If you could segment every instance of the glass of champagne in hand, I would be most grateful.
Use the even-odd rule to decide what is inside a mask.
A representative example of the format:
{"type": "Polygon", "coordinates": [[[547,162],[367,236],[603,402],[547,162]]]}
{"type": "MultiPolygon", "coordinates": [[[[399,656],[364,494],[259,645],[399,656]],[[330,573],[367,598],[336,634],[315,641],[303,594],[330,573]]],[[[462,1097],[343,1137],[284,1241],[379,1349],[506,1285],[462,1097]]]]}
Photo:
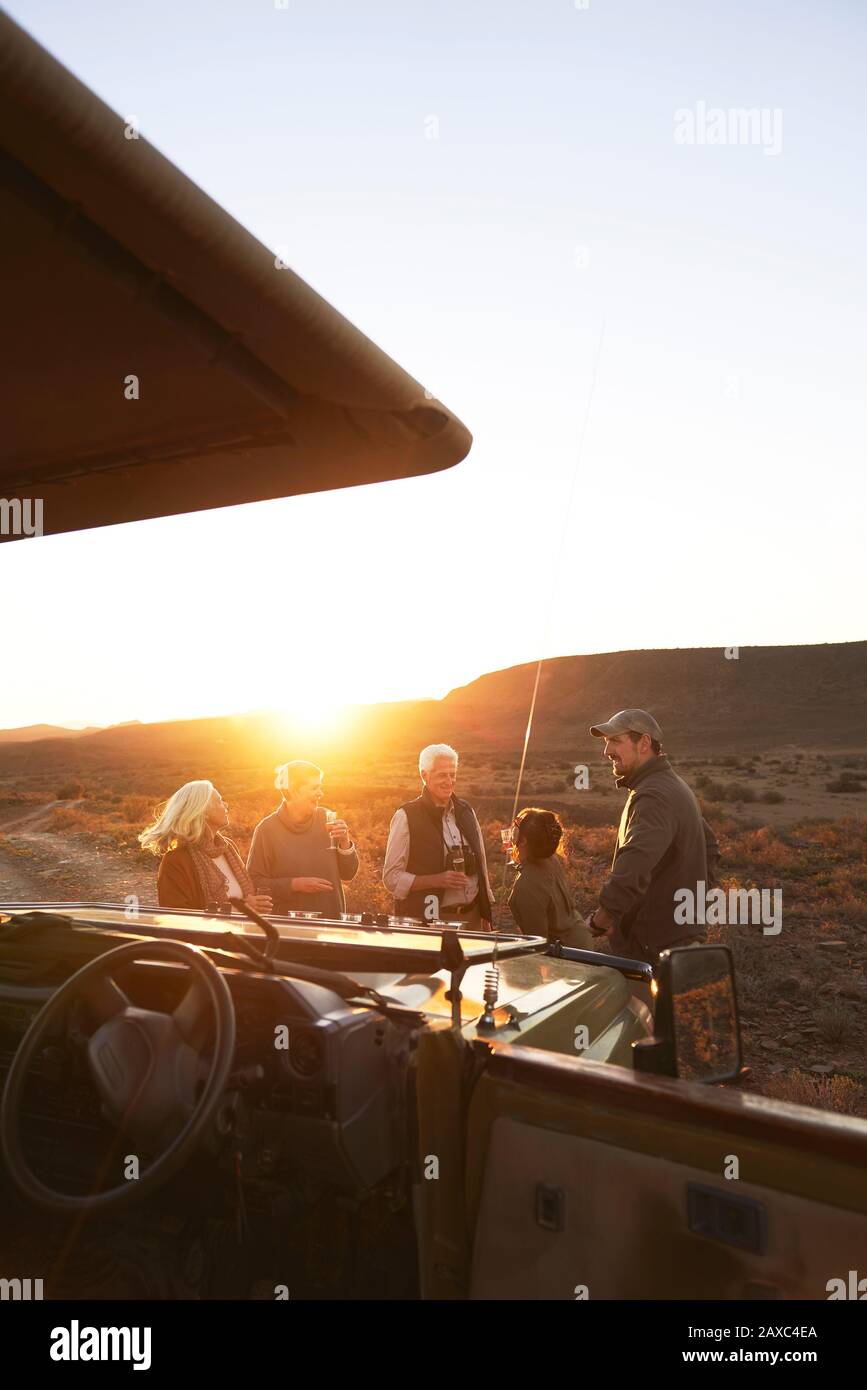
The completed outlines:
{"type": "Polygon", "coordinates": [[[333,824],[337,819],[337,813],[332,810],[325,810],[326,826],[329,832],[331,843],[331,849],[337,849],[337,839],[340,832],[332,829],[333,824]]]}

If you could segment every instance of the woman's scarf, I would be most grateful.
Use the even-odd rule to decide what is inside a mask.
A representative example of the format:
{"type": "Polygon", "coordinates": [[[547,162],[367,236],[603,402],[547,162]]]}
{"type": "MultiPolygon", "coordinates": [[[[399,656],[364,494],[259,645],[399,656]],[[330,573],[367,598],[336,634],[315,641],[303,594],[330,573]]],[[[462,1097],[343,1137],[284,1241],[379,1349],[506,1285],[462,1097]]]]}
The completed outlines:
{"type": "Polygon", "coordinates": [[[206,827],[206,832],[197,844],[187,844],[203,892],[206,910],[216,903],[218,908],[229,908],[228,880],[213,861],[219,856],[224,855],[240,887],[242,898],[246,898],[257,891],[247,871],[239,852],[231,840],[220,832],[213,834],[206,827]]]}

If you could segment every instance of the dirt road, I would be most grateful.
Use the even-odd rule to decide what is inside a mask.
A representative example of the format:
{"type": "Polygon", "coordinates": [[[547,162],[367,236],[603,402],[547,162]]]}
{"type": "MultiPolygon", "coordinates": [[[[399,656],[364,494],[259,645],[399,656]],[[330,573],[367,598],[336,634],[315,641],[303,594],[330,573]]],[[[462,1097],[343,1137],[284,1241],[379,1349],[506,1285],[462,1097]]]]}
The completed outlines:
{"type": "Polygon", "coordinates": [[[62,835],[50,829],[50,813],[57,807],[75,807],[81,803],[76,800],[53,800],[24,815],[0,821],[0,903],[76,901],[122,903],[129,894],[136,894],[142,902],[155,901],[156,872],[128,860],[113,847],[94,844],[94,837],[84,832],[62,835]]]}

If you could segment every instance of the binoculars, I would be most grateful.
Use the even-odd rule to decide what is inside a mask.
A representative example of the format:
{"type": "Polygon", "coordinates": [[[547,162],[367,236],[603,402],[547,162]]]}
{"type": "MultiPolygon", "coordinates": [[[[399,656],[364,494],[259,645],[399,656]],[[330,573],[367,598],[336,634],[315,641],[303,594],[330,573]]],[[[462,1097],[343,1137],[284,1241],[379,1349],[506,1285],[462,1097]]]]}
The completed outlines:
{"type": "Polygon", "coordinates": [[[468,845],[448,846],[447,853],[448,869],[456,871],[471,876],[477,875],[478,871],[477,858],[472,848],[468,845]]]}

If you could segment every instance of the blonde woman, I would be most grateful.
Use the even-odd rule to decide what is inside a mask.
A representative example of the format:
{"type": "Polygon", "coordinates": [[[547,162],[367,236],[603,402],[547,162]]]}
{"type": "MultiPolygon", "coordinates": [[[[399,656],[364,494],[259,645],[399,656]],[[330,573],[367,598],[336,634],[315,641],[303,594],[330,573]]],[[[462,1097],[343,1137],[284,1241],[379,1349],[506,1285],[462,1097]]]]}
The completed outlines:
{"type": "Polygon", "coordinates": [[[229,897],[241,897],[256,911],[268,913],[273,909],[271,895],[256,890],[237,848],[224,832],[228,822],[228,805],[210,781],[198,780],[182,785],[158,811],[157,819],[138,836],[141,846],[161,856],[157,880],[158,904],[163,907],[211,911],[229,911],[229,897]]]}

